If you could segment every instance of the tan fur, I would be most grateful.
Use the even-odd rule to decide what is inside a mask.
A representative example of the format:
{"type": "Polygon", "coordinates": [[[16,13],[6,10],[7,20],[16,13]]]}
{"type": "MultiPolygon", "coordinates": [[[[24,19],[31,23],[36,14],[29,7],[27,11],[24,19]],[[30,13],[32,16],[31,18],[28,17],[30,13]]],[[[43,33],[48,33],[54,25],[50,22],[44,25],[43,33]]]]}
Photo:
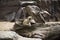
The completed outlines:
{"type": "Polygon", "coordinates": [[[34,19],[33,20],[32,16],[29,16],[28,18],[23,21],[23,25],[30,26],[31,26],[31,23],[36,23],[34,19]]]}
{"type": "Polygon", "coordinates": [[[31,26],[30,21],[29,19],[33,17],[29,16],[28,18],[23,21],[23,25],[30,26],[31,26]]]}

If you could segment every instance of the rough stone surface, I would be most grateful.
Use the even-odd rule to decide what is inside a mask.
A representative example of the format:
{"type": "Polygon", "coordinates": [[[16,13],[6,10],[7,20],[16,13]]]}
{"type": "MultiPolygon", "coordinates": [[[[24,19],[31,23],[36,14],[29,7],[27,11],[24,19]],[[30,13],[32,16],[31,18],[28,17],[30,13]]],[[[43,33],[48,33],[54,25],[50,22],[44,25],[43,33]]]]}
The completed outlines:
{"type": "Polygon", "coordinates": [[[8,39],[19,40],[40,40],[42,39],[30,38],[26,38],[19,35],[15,32],[11,31],[0,31],[0,39],[8,39]]]}

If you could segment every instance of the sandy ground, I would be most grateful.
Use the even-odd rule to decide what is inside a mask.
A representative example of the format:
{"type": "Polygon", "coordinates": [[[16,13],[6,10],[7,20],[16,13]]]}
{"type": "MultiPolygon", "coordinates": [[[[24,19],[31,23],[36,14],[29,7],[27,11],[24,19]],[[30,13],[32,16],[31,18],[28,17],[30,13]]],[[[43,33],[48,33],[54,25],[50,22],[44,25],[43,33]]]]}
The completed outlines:
{"type": "Polygon", "coordinates": [[[11,22],[0,22],[0,30],[9,30],[13,28],[11,27],[13,27],[15,23],[11,22]]]}
{"type": "MultiPolygon", "coordinates": [[[[10,22],[0,21],[0,30],[8,30],[13,28],[11,27],[13,27],[15,23],[14,22],[10,22]]],[[[60,22],[47,22],[44,24],[51,24],[49,25],[53,24],[57,24],[56,23],[60,24],[60,22]]]]}

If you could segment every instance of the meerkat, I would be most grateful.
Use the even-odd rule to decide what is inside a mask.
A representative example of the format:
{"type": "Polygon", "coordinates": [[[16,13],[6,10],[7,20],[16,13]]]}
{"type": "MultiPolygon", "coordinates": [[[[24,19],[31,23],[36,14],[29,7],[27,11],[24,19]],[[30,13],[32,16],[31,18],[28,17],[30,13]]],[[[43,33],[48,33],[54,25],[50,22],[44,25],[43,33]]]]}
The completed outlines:
{"type": "Polygon", "coordinates": [[[36,23],[34,19],[33,20],[32,16],[30,16],[26,19],[24,19],[23,24],[23,25],[27,26],[31,26],[31,23],[36,23]]]}

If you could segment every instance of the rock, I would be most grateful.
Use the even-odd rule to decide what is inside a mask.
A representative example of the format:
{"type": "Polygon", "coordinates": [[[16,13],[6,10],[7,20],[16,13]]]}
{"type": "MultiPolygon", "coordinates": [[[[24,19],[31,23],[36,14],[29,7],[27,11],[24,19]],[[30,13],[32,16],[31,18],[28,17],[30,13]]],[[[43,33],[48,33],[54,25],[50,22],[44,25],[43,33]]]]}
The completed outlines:
{"type": "Polygon", "coordinates": [[[0,19],[2,20],[4,19],[4,15],[5,17],[7,13],[8,15],[9,13],[14,11],[15,12],[18,10],[19,6],[19,1],[15,0],[0,0],[0,11],[1,15],[0,13],[1,18],[0,19]],[[2,19],[2,18],[3,18],[3,19],[2,19]]]}
{"type": "Polygon", "coordinates": [[[5,15],[5,20],[8,21],[13,21],[15,18],[16,12],[12,12],[9,14],[5,15]]]}
{"type": "Polygon", "coordinates": [[[9,39],[18,40],[19,35],[15,32],[11,31],[0,31],[0,39],[9,39]]]}
{"type": "Polygon", "coordinates": [[[0,31],[0,39],[8,39],[19,40],[42,40],[42,39],[30,38],[26,38],[19,35],[15,32],[11,31],[0,31]]]}

